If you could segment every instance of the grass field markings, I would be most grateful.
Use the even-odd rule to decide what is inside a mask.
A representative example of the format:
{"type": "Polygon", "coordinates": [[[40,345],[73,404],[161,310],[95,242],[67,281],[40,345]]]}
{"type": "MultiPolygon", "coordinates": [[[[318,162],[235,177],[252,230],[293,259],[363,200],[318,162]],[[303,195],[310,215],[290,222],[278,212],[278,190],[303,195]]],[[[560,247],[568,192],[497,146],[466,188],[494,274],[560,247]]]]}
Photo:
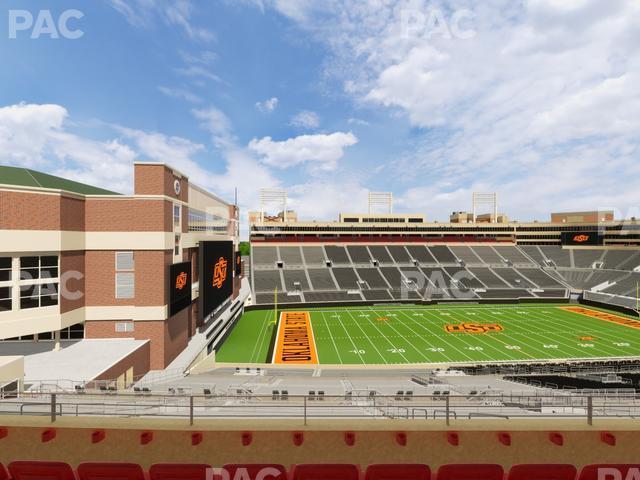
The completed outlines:
{"type": "MultiPolygon", "coordinates": [[[[479,304],[475,306],[471,306],[467,304],[463,305],[457,305],[453,304],[447,305],[409,305],[405,304],[397,305],[375,305],[368,308],[378,307],[379,308],[384,307],[385,310],[405,310],[410,308],[414,310],[432,310],[445,308],[449,310],[466,309],[485,310],[489,308],[496,310],[512,310],[516,308],[539,309],[548,309],[551,307],[567,306],[567,303],[559,303],[555,304],[546,304],[542,306],[535,304],[519,304],[518,306],[510,305],[500,306],[479,304]]],[[[334,308],[306,308],[310,313],[319,312],[329,313],[334,312],[342,312],[345,308],[349,308],[353,311],[358,312],[366,312],[371,310],[363,310],[357,307],[336,307],[334,308]]]]}
{"type": "Polygon", "coordinates": [[[268,329],[268,325],[270,324],[267,319],[271,311],[266,311],[263,319],[262,326],[260,333],[258,337],[258,341],[254,345],[254,347],[250,357],[251,363],[256,363],[258,359],[255,358],[256,348],[260,347],[259,353],[262,349],[262,345],[263,341],[264,331],[268,329]]]}
{"type": "MultiPolygon", "coordinates": [[[[424,335],[421,335],[411,328],[411,325],[405,324],[415,335],[429,345],[428,349],[437,349],[442,347],[433,344],[427,341],[424,335]]],[[[448,362],[454,362],[445,352],[439,352],[433,351],[433,355],[440,353],[444,357],[445,357],[448,362]]],[[[414,323],[419,326],[421,326],[419,322],[409,316],[406,312],[402,312],[408,319],[409,321],[414,323]]],[[[452,345],[448,344],[451,347],[455,349],[452,345]]],[[[460,351],[463,355],[465,353],[460,351]]],[[[428,337],[432,335],[427,335],[428,337]]]]}
{"type": "MultiPolygon", "coordinates": [[[[400,349],[393,344],[388,336],[382,332],[378,326],[370,317],[368,320],[371,325],[380,333],[391,347],[392,349],[397,350],[401,357],[403,358],[406,363],[413,363],[415,362],[410,362],[408,358],[401,352],[398,351],[400,349]]],[[[373,307],[369,307],[374,314],[377,312],[371,308],[373,307]]]]}
{"type": "MultiPolygon", "coordinates": [[[[546,338],[556,339],[552,341],[563,346],[570,351],[574,351],[579,353],[578,358],[616,356],[606,349],[597,346],[592,349],[579,346],[580,340],[576,338],[576,344],[567,343],[567,339],[561,336],[567,333],[551,330],[544,332],[529,331],[531,335],[546,338]],[[562,340],[557,340],[559,338],[562,340]]],[[[560,322],[564,328],[565,327],[572,331],[567,334],[580,335],[580,333],[573,330],[577,326],[572,322],[567,323],[561,321],[562,315],[553,318],[555,326],[560,322]]],[[[565,350],[563,353],[565,353],[567,357],[569,353],[565,350]]],[[[536,314],[533,318],[540,319],[536,314]]],[[[582,342],[585,343],[592,343],[590,342],[582,342]]],[[[557,314],[559,312],[553,312],[557,314]]]]}
{"type": "MultiPolygon", "coordinates": [[[[406,337],[400,332],[396,329],[392,322],[387,322],[385,325],[389,327],[395,331],[400,337],[401,338],[413,348],[419,355],[423,357],[425,361],[429,362],[429,358],[419,349],[406,337]]],[[[401,322],[399,323],[403,325],[403,327],[407,325],[401,322]]],[[[421,338],[418,335],[417,338],[421,338]]],[[[416,333],[412,331],[414,334],[416,333]]],[[[402,313],[402,311],[399,312],[402,313]]]]}
{"type": "MultiPolygon", "coordinates": [[[[562,356],[569,358],[581,358],[599,356],[583,348],[581,348],[576,344],[567,343],[565,338],[561,336],[565,332],[560,332],[552,328],[542,332],[538,330],[533,330],[523,327],[531,325],[532,321],[520,322],[517,328],[519,328],[526,332],[528,335],[542,338],[543,351],[528,343],[529,346],[542,354],[541,359],[555,358],[549,355],[548,351],[551,350],[562,353],[562,356]],[[544,345],[562,345],[564,349],[556,348],[544,348],[544,345]],[[579,352],[577,356],[571,355],[571,351],[579,352]]],[[[557,326],[557,317],[547,319],[547,318],[534,315],[535,323],[547,320],[553,321],[554,327],[557,326]]],[[[564,325],[568,328],[572,328],[574,326],[564,325]]]]}
{"type": "MultiPolygon", "coordinates": [[[[363,357],[361,353],[360,353],[362,349],[358,347],[355,343],[353,338],[345,326],[345,323],[341,315],[339,316],[340,322],[339,320],[340,325],[345,332],[350,342],[354,348],[354,351],[350,351],[349,353],[355,353],[360,359],[361,363],[365,364],[368,363],[363,357]]],[[[348,313],[348,310],[344,310],[347,311],[348,313]]],[[[365,353],[366,355],[366,350],[365,353]]]]}
{"type": "MultiPolygon", "coordinates": [[[[638,349],[634,352],[629,352],[618,346],[614,343],[620,343],[621,340],[629,342],[631,341],[626,338],[632,332],[624,330],[624,336],[621,329],[619,335],[612,333],[603,325],[598,323],[598,319],[595,318],[591,319],[586,316],[580,315],[580,321],[585,323],[585,319],[589,319],[593,325],[594,333],[583,332],[578,335],[593,335],[597,337],[609,339],[612,343],[610,346],[614,352],[619,351],[624,353],[624,356],[633,356],[638,354],[638,349]]],[[[574,318],[571,312],[558,309],[560,313],[558,320],[572,323],[574,318]]],[[[601,344],[600,347],[604,350],[609,350],[602,348],[601,344]]],[[[616,357],[621,355],[612,355],[616,357]]],[[[626,347],[630,349],[634,347],[626,347]]]]}
{"type": "Polygon", "coordinates": [[[385,364],[389,363],[384,355],[380,352],[375,344],[364,330],[360,324],[354,316],[347,309],[347,312],[351,317],[354,321],[355,325],[360,329],[365,336],[367,340],[371,345],[385,364]]]}
{"type": "MultiPolygon", "coordinates": [[[[505,351],[500,350],[487,339],[487,337],[502,344],[506,347],[514,347],[513,343],[508,343],[502,340],[501,336],[505,336],[504,332],[496,332],[495,336],[490,333],[474,335],[476,337],[486,345],[496,351],[501,356],[507,356],[511,360],[520,360],[523,354],[531,359],[536,359],[539,358],[535,356],[523,350],[521,345],[515,345],[518,349],[505,348],[505,351]],[[510,353],[515,352],[515,356],[510,353]]],[[[486,319],[482,318],[481,321],[487,321],[487,323],[496,323],[494,319],[486,319]]],[[[493,311],[491,315],[495,315],[493,311]]],[[[462,313],[463,317],[464,313],[462,313]]]]}
{"type": "MultiPolygon", "coordinates": [[[[321,312],[322,318],[324,321],[331,339],[340,364],[343,364],[343,362],[339,351],[335,342],[335,339],[332,332],[330,327],[324,315],[325,314],[321,312]]],[[[320,358],[319,356],[319,360],[320,362],[320,358]]]]}
{"type": "MultiPolygon", "coordinates": [[[[517,335],[526,335],[530,338],[531,336],[540,337],[542,338],[542,349],[529,342],[523,342],[528,348],[538,353],[536,359],[551,359],[555,357],[549,354],[549,351],[561,351],[563,357],[572,357],[566,350],[557,348],[545,348],[544,345],[555,345],[560,344],[569,349],[573,349],[582,354],[581,350],[575,348],[570,345],[558,340],[548,341],[550,335],[557,336],[555,331],[546,331],[542,332],[525,328],[523,325],[530,325],[532,320],[528,320],[525,322],[517,322],[517,325],[514,324],[515,328],[521,329],[522,332],[507,333],[508,336],[517,335]]],[[[509,321],[513,321],[517,319],[509,319],[509,321]]]]}
{"type": "MultiPolygon", "coordinates": [[[[447,337],[443,334],[442,338],[444,342],[472,362],[480,361],[471,356],[466,352],[462,350],[455,345],[446,340],[447,337]]],[[[427,326],[419,322],[415,322],[419,325],[429,333],[434,334],[427,326]]],[[[441,322],[442,325],[446,325],[447,321],[436,316],[434,311],[434,316],[436,321],[441,322]]],[[[469,347],[474,347],[461,338],[460,340],[461,342],[466,344],[468,348],[469,347]]],[[[493,360],[483,351],[479,352],[489,360],[493,360]]],[[[427,325],[435,325],[431,322],[428,322],[427,325]]],[[[438,326],[436,327],[439,329],[442,327],[438,326]]]]}

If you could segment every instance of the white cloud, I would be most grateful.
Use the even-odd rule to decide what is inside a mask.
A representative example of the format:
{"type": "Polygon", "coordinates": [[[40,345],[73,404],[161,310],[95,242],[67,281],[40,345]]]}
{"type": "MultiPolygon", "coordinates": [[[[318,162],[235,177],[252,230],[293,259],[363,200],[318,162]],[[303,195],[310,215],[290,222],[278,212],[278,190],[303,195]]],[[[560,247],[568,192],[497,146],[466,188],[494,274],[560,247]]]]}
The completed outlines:
{"type": "Polygon", "coordinates": [[[291,125],[297,128],[302,129],[310,130],[317,129],[320,124],[320,119],[318,115],[313,111],[303,110],[298,113],[293,117],[291,121],[291,125]]]}
{"type": "Polygon", "coordinates": [[[143,28],[150,28],[159,20],[166,25],[170,27],[177,27],[183,30],[186,35],[191,39],[196,41],[209,42],[215,40],[216,36],[211,30],[194,25],[193,19],[194,13],[194,8],[192,2],[187,0],[110,0],[111,6],[124,16],[128,23],[136,27],[143,28]]]}
{"type": "Polygon", "coordinates": [[[275,141],[270,137],[265,137],[261,139],[253,139],[249,144],[249,149],[259,154],[263,163],[276,168],[284,169],[303,164],[309,163],[319,170],[331,171],[336,168],[338,160],[343,157],[345,148],[356,144],[359,140],[352,133],[336,132],[331,134],[304,135],[282,141],[275,141]]]}
{"type": "Polygon", "coordinates": [[[175,88],[163,86],[159,86],[158,89],[160,92],[169,97],[180,99],[184,100],[191,103],[200,103],[203,101],[201,97],[185,89],[179,88],[175,88]]]}
{"type": "MultiPolygon", "coordinates": [[[[640,3],[621,0],[602,1],[594,0],[512,2],[508,0],[467,0],[455,3],[424,0],[327,0],[320,15],[288,15],[331,50],[325,73],[340,81],[355,104],[388,110],[393,122],[403,115],[414,129],[407,152],[385,170],[406,193],[397,195],[412,211],[427,209],[442,220],[453,209],[468,208],[470,192],[479,188],[500,191],[504,211],[520,218],[546,218],[546,212],[562,208],[577,209],[610,205],[605,199],[611,198],[621,210],[640,203],[635,186],[640,180],[637,158],[640,153],[640,62],[636,47],[640,41],[640,3]],[[403,33],[401,14],[408,9],[424,13],[440,8],[448,19],[457,7],[473,10],[471,26],[477,34],[469,40],[403,33]],[[428,177],[429,187],[420,186],[428,177]]],[[[287,14],[272,1],[264,4],[287,14]]]]}
{"type": "Polygon", "coordinates": [[[262,102],[256,102],[255,106],[258,111],[265,113],[271,113],[277,108],[279,101],[277,97],[273,97],[262,102]]]}

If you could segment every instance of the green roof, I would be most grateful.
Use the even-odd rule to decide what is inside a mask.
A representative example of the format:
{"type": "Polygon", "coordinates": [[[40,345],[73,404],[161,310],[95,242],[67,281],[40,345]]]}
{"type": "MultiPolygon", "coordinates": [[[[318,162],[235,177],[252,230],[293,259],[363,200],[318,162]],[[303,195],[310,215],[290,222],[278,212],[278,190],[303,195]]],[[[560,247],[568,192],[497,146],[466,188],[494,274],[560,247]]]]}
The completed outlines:
{"type": "Polygon", "coordinates": [[[0,166],[0,184],[53,189],[66,191],[84,195],[120,195],[114,192],[81,183],[55,176],[20,167],[0,166]]]}

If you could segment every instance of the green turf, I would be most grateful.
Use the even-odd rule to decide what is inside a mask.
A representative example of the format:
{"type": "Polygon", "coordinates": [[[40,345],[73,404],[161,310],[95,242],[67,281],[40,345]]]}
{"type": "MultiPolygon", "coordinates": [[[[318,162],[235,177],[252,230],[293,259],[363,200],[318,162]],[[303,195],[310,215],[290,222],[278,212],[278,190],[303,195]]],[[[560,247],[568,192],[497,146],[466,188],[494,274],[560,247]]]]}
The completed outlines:
{"type": "MultiPolygon", "coordinates": [[[[640,330],[563,310],[554,305],[440,305],[422,307],[390,306],[308,309],[300,308],[310,312],[316,346],[321,364],[383,364],[441,363],[586,359],[640,356],[640,330]],[[500,324],[504,331],[483,334],[449,333],[444,330],[447,324],[463,323],[500,324]],[[386,317],[387,321],[378,321],[379,317],[386,317]],[[583,341],[581,337],[594,337],[583,341]]],[[[266,358],[273,329],[273,311],[247,311],[217,354],[217,361],[232,363],[259,363],[271,361],[266,358]]]]}

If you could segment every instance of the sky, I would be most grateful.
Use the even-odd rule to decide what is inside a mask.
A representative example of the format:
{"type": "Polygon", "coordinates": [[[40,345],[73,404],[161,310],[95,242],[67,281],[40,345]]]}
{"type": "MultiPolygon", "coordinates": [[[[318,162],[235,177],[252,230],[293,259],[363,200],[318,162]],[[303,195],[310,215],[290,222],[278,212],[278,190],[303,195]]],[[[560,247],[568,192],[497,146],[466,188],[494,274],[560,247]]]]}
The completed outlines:
{"type": "Polygon", "coordinates": [[[446,221],[451,211],[470,210],[472,192],[498,192],[499,210],[515,220],[548,220],[549,212],[614,208],[617,217],[640,216],[640,2],[636,0],[321,0],[40,0],[3,0],[0,15],[0,164],[24,166],[124,193],[132,193],[132,162],[140,161],[166,162],[189,176],[192,181],[232,202],[236,188],[245,221],[247,211],[259,207],[259,188],[286,188],[290,206],[305,220],[334,220],[340,212],[366,212],[368,191],[392,191],[395,212],[425,213],[428,220],[446,221]]]}

